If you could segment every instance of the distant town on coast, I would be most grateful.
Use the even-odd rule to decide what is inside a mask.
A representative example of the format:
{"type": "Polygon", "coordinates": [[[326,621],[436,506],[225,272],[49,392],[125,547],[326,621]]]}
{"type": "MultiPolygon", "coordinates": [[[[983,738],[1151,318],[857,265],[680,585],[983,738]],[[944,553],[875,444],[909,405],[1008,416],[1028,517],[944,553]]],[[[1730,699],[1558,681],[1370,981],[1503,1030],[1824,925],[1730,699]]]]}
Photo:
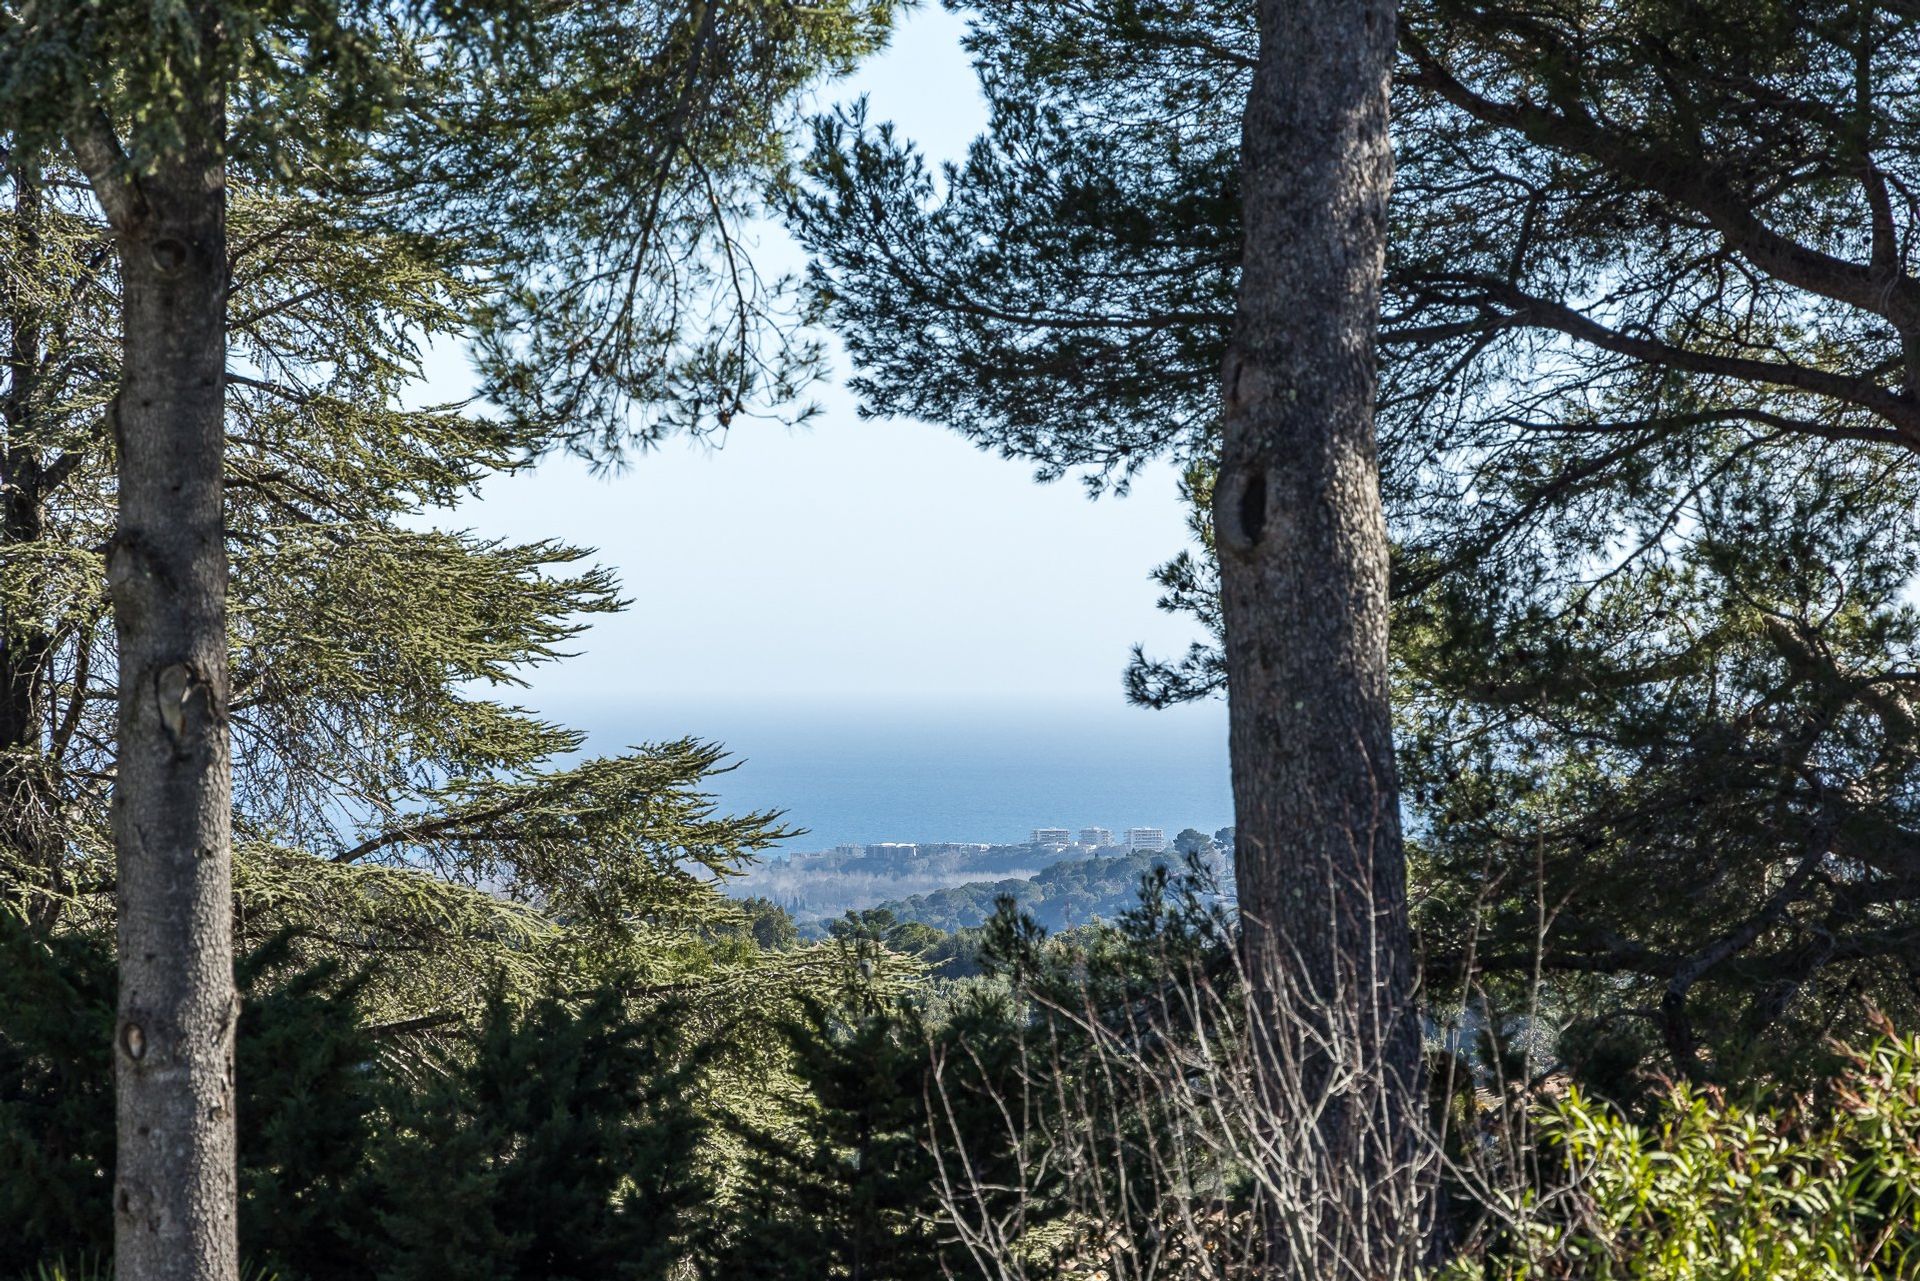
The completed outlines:
{"type": "Polygon", "coordinates": [[[1164,829],[1148,827],[1128,828],[1117,838],[1111,828],[1087,827],[1075,831],[1064,828],[1036,828],[1026,845],[996,847],[989,843],[967,842],[883,842],[867,844],[844,843],[834,846],[831,853],[844,857],[868,857],[910,859],[918,857],[979,853],[998,848],[1043,850],[1049,852],[1081,852],[1096,854],[1122,849],[1129,853],[1165,851],[1169,842],[1164,829]]]}
{"type": "Polygon", "coordinates": [[[779,853],[727,883],[730,894],[775,904],[808,933],[849,912],[884,910],[901,922],[918,922],[947,931],[982,925],[1002,897],[1011,897],[1049,929],[1071,928],[1096,918],[1113,919],[1137,901],[1141,877],[1159,865],[1183,866],[1189,858],[1217,872],[1230,867],[1234,829],[1226,827],[1208,833],[1189,826],[1170,837],[1163,827],[1035,827],[1028,842],[1011,844],[960,841],[844,843],[827,850],[779,853]]]}

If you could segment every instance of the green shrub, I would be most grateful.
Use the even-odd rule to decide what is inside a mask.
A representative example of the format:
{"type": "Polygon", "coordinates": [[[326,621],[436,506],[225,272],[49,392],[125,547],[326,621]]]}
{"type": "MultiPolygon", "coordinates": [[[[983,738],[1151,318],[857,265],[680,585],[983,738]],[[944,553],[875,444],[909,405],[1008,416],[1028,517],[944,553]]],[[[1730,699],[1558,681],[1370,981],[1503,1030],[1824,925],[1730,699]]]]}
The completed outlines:
{"type": "Polygon", "coordinates": [[[342,979],[332,962],[305,967],[290,964],[288,947],[275,941],[247,956],[235,968],[244,997],[236,1044],[239,1204],[239,1237],[244,1258],[260,1260],[284,1281],[363,1281],[365,1244],[376,1236],[367,1182],[371,1148],[381,1107],[393,1088],[376,1070],[377,1048],[363,1030],[362,980],[342,979]]]}
{"type": "Polygon", "coordinates": [[[1561,1148],[1575,1183],[1560,1194],[1510,1202],[1502,1241],[1484,1257],[1459,1260],[1443,1274],[1450,1281],[1546,1281],[1888,1281],[1920,1275],[1920,1037],[1898,1038],[1889,1031],[1866,1052],[1846,1051],[1844,1070],[1822,1089],[1777,1108],[1731,1102],[1715,1091],[1674,1086],[1648,1126],[1637,1125],[1576,1091],[1541,1120],[1547,1140],[1561,1148]]]}
{"type": "MultiPolygon", "coordinates": [[[[81,933],[46,935],[31,930],[10,913],[0,910],[0,1226],[0,1278],[45,1275],[91,1276],[111,1256],[114,1099],[110,1047],[114,1018],[115,976],[109,940],[81,933]]],[[[236,969],[246,997],[237,1045],[240,1237],[247,1256],[268,1261],[290,1281],[321,1281],[361,1275],[350,1254],[364,1199],[358,1187],[378,1082],[365,1070],[372,1049],[360,1034],[356,984],[337,982],[331,966],[284,974],[285,947],[276,941],[243,959],[236,969]]]]}

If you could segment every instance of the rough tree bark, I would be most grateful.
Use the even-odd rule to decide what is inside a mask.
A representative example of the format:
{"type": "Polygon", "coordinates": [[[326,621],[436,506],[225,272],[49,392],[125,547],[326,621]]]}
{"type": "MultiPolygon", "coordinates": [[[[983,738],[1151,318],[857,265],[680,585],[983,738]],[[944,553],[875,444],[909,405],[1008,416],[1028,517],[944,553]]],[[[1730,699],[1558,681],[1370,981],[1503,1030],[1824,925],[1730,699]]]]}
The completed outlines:
{"type": "Polygon", "coordinates": [[[1375,340],[1391,169],[1387,101],[1396,16],[1393,0],[1260,0],[1261,52],[1244,118],[1242,169],[1246,236],[1238,307],[1223,372],[1224,426],[1215,513],[1225,626],[1239,895],[1246,961],[1256,1003],[1268,1123],[1289,1134],[1273,1151],[1313,1167],[1275,1174],[1275,1183],[1297,1188],[1310,1204],[1278,1207],[1268,1226],[1273,1276],[1370,1279],[1406,1276],[1420,1256],[1419,1181],[1408,1175],[1417,1154],[1422,1068],[1388,697],[1387,638],[1388,546],[1380,499],[1374,436],[1375,340]]]}
{"type": "MultiPolygon", "coordinates": [[[[223,159],[224,97],[216,79],[179,107],[180,140],[136,171],[127,165],[104,119],[79,121],[68,138],[116,232],[122,274],[125,364],[112,411],[118,460],[119,520],[106,563],[118,640],[118,757],[113,810],[117,860],[119,1000],[115,1039],[118,1145],[115,1197],[115,1267],[120,1281],[230,1281],[237,1276],[233,1047],[237,1005],[231,952],[230,787],[222,467],[227,266],[223,159]]],[[[219,37],[209,15],[202,49],[219,37]]]]}

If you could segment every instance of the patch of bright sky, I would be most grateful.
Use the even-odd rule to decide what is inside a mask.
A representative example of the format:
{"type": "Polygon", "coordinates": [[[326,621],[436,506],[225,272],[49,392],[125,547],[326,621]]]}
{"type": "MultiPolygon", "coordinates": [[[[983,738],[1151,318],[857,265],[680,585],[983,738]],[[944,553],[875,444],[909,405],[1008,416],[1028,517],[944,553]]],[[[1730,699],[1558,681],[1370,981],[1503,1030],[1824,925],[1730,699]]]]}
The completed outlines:
{"type": "MultiPolygon", "coordinates": [[[[834,381],[812,392],[824,411],[803,429],[756,423],[731,431],[722,449],[677,440],[636,458],[622,474],[596,477],[574,460],[552,459],[531,472],[496,479],[443,523],[520,541],[550,536],[597,549],[599,562],[616,568],[634,605],[623,615],[599,619],[574,645],[577,656],[532,673],[531,704],[671,699],[882,702],[1044,701],[1119,704],[1121,673],[1133,643],[1172,657],[1198,636],[1192,623],[1157,612],[1149,571],[1188,542],[1171,467],[1146,472],[1127,497],[1089,501],[1077,482],[1036,485],[1027,466],[979,452],[951,431],[924,423],[858,419],[839,358],[834,381]]],[[[912,10],[887,51],[821,97],[823,105],[867,94],[873,121],[891,120],[935,162],[960,158],[987,113],[960,42],[962,21],[934,4],[912,10]]],[[[431,361],[434,398],[458,398],[470,384],[458,353],[441,351],[431,361]]],[[[801,256],[777,227],[761,235],[762,266],[770,276],[797,267],[801,256]]]]}

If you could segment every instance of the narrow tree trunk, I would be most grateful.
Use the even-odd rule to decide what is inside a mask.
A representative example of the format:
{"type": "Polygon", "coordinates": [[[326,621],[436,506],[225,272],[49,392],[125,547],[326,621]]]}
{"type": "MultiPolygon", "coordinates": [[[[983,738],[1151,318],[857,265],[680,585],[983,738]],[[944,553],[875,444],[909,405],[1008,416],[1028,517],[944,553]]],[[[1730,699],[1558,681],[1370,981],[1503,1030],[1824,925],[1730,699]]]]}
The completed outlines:
{"type": "Polygon", "coordinates": [[[118,1158],[115,1197],[116,1275],[123,1281],[229,1281],[237,1275],[233,1046],[237,1008],[231,954],[230,791],[222,472],[227,271],[222,153],[223,103],[216,85],[179,112],[184,143],[130,175],[107,137],[76,135],[75,148],[115,227],[123,272],[124,378],[112,409],[118,455],[119,519],[107,563],[118,641],[119,722],[114,814],[119,905],[119,1008],[116,1035],[118,1158]]]}
{"type": "Polygon", "coordinates": [[[1267,1113],[1277,1168],[1268,1171],[1271,1274],[1327,1281],[1405,1277],[1419,1259],[1421,1222],[1416,1160],[1422,1071],[1388,695],[1386,542],[1374,443],[1375,337],[1391,169],[1387,95],[1394,42],[1394,0],[1260,0],[1261,53],[1243,123],[1245,246],[1239,302],[1225,366],[1222,460],[1215,498],[1228,672],[1239,895],[1267,1113]]]}

